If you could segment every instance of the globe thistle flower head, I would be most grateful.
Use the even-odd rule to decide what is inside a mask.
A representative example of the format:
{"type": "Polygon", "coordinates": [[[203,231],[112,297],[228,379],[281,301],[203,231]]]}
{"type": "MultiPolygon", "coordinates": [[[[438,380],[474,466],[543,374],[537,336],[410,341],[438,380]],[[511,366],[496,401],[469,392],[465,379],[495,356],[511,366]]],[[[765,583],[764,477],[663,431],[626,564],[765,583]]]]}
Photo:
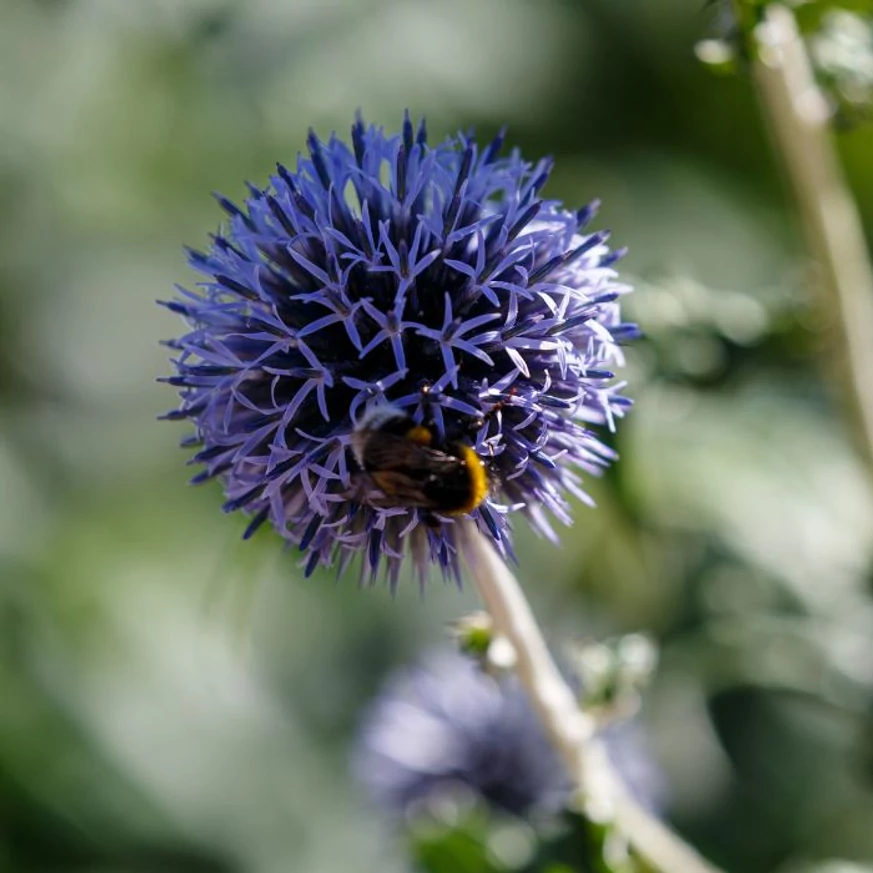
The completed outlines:
{"type": "MultiPolygon", "coordinates": [[[[440,650],[430,653],[416,667],[398,670],[391,676],[362,721],[352,756],[353,770],[375,805],[393,818],[403,818],[431,804],[467,791],[494,809],[524,817],[561,812],[572,799],[572,784],[562,761],[549,741],[517,677],[509,673],[495,677],[483,671],[478,661],[451,651],[440,650]]],[[[638,722],[627,721],[608,724],[599,734],[610,761],[630,792],[641,805],[655,813],[664,808],[668,799],[664,775],[653,759],[647,734],[638,722]]]]}
{"type": "Polygon", "coordinates": [[[183,444],[197,447],[193,461],[204,466],[194,482],[219,478],[225,486],[227,511],[241,510],[251,517],[247,537],[267,520],[303,554],[307,575],[320,564],[344,566],[361,553],[361,578],[374,579],[382,565],[393,587],[407,549],[423,581],[432,562],[446,575],[459,577],[456,518],[467,514],[505,556],[512,556],[508,512],[521,511],[541,534],[554,537],[547,515],[569,524],[568,494],[586,499],[579,474],[599,474],[614,456],[592,428],[612,427],[627,405],[610,369],[621,362],[620,344],[636,331],[620,319],[617,297],[623,291],[611,266],[619,254],[606,248],[606,234],[582,232],[595,207],[572,212],[540,196],[551,162],[526,163],[517,152],[501,158],[502,135],[483,148],[463,134],[430,147],[423,123],[415,130],[407,115],[398,136],[356,120],[349,145],[333,135],[326,143],[310,133],[307,156],[299,156],[294,172],[280,165],[265,190],[252,185],[242,207],[218,196],[229,222],[206,251],[190,251],[189,262],[205,281],[165,305],[185,318],[191,330],[167,344],[178,352],[170,383],[180,387],[181,405],[166,417],[192,420],[197,432],[183,444]],[[382,408],[392,409],[414,439],[367,425],[382,408]],[[379,449],[380,463],[368,463],[366,448],[379,449]],[[448,480],[428,468],[446,468],[448,480]]]}
{"type": "Polygon", "coordinates": [[[492,808],[521,817],[559,812],[571,797],[571,784],[560,759],[549,743],[517,680],[512,675],[497,679],[483,672],[477,663],[455,653],[442,652],[427,659],[418,667],[396,672],[365,716],[353,755],[353,769],[375,805],[391,817],[402,818],[432,803],[468,792],[492,808]]]}

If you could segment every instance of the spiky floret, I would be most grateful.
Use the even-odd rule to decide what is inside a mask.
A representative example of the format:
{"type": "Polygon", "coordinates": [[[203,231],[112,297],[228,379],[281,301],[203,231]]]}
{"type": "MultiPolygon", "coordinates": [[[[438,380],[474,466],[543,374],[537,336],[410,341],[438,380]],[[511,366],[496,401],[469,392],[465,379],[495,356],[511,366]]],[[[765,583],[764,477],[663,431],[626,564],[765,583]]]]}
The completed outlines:
{"type": "Polygon", "coordinates": [[[438,524],[417,506],[391,506],[355,461],[350,445],[357,423],[376,405],[390,405],[433,430],[439,439],[459,441],[473,448],[487,468],[491,493],[469,515],[505,555],[512,555],[507,511],[517,509],[544,535],[555,537],[546,514],[570,523],[568,493],[586,500],[579,473],[599,474],[614,456],[591,427],[612,425],[630,403],[618,393],[611,367],[621,363],[619,344],[635,334],[635,327],[621,322],[616,298],[624,291],[610,265],[621,255],[606,248],[606,233],[583,233],[597,205],[573,213],[540,196],[552,162],[525,163],[517,151],[501,158],[502,134],[482,149],[463,134],[429,147],[423,123],[415,130],[407,115],[398,136],[355,120],[349,146],[334,135],[324,144],[312,132],[294,173],[280,165],[264,191],[251,184],[243,208],[219,196],[230,223],[205,252],[190,250],[189,262],[206,280],[165,306],[186,318],[191,331],[171,342],[182,404],[166,417],[193,420],[197,432],[183,444],[199,448],[192,460],[204,466],[195,483],[218,477],[225,483],[227,511],[240,509],[251,516],[247,537],[267,520],[304,553],[305,572],[336,563],[342,570],[356,554],[363,554],[362,577],[374,579],[383,560],[393,586],[408,546],[422,580],[433,562],[447,575],[459,576],[456,536],[450,517],[438,524]]]}

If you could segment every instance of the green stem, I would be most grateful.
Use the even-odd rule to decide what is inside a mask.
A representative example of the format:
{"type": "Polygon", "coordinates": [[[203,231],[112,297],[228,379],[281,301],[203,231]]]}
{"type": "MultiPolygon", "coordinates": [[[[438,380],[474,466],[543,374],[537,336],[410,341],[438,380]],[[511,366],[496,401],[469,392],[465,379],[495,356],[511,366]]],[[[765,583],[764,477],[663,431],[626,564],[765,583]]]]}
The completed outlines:
{"type": "Polygon", "coordinates": [[[857,207],[843,175],[831,136],[829,106],[815,80],[808,53],[793,13],[786,6],[776,4],[766,7],[763,20],[754,31],[757,47],[753,70],[762,105],[777,150],[796,197],[799,215],[811,253],[819,267],[822,298],[820,307],[831,335],[827,343],[827,356],[840,387],[854,434],[869,471],[873,477],[873,272],[857,207]]]}

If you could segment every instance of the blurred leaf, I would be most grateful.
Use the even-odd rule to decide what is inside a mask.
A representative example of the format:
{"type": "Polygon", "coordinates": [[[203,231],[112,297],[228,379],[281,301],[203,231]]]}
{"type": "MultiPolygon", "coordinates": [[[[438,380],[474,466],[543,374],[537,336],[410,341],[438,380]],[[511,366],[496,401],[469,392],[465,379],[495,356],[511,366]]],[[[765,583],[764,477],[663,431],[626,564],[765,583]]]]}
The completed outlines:
{"type": "Polygon", "coordinates": [[[496,864],[489,856],[487,847],[488,827],[487,819],[480,815],[469,815],[454,826],[442,825],[436,822],[425,828],[419,824],[412,836],[412,854],[419,868],[430,873],[497,873],[507,868],[496,864]]]}
{"type": "Polygon", "coordinates": [[[529,866],[524,868],[524,873],[548,873],[555,868],[580,873],[646,873],[629,855],[624,840],[609,828],[594,822],[579,813],[565,813],[564,828],[555,836],[542,844],[536,857],[529,866]]]}

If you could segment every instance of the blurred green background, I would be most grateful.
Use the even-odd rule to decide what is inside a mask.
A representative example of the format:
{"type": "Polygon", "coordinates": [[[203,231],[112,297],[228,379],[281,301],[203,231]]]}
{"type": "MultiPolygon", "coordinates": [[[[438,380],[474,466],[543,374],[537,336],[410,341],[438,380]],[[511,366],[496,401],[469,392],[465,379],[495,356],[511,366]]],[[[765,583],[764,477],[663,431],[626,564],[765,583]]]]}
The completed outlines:
{"type": "MultiPolygon", "coordinates": [[[[278,159],[292,164],[310,125],[321,135],[348,130],[354,111],[396,130],[404,107],[427,118],[433,140],[473,124],[483,138],[505,123],[528,159],[554,153],[558,165],[546,193],[575,207],[602,197],[600,225],[631,250],[621,270],[638,288],[629,308],[648,335],[630,354],[628,392],[638,403],[615,439],[623,461],[592,489],[600,508],[580,510],[559,551],[519,530],[520,575],[553,641],[645,629],[662,645],[662,664],[642,715],[669,789],[668,816],[697,845],[732,871],[796,871],[819,858],[873,859],[873,500],[833,391],[822,376],[829,312],[816,306],[815,284],[747,76],[715,78],[697,63],[692,50],[712,19],[702,0],[600,0],[528,3],[517,0],[251,0],[0,0],[0,870],[5,871],[399,871],[407,869],[404,846],[374,815],[348,773],[349,746],[359,714],[389,669],[444,638],[447,623],[477,605],[472,594],[432,581],[423,599],[410,579],[396,596],[324,574],[306,581],[272,533],[242,544],[243,518],[222,515],[218,487],[189,488],[178,441],[187,429],[154,419],[176,402],[172,389],[153,381],[171,370],[158,340],[178,334],[182,325],[153,302],[191,281],[180,246],[201,245],[222,220],[210,190],[242,199],[246,179],[262,185],[278,159]]],[[[859,128],[841,134],[840,150],[868,230],[873,237],[873,132],[859,128]]]]}

